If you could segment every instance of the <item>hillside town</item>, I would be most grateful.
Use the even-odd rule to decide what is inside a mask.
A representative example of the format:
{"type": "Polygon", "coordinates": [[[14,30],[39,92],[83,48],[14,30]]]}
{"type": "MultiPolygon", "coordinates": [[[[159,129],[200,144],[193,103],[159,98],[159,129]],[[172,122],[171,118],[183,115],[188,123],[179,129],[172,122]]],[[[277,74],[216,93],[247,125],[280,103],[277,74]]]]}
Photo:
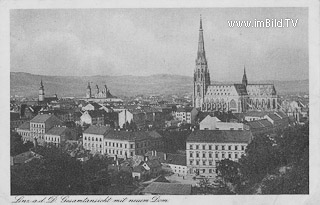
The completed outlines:
{"type": "Polygon", "coordinates": [[[211,84],[204,42],[204,30],[200,19],[198,47],[193,76],[193,90],[183,95],[139,95],[122,99],[105,85],[95,85],[91,82],[83,86],[83,98],[59,96],[59,92],[52,96],[46,96],[46,81],[34,82],[39,86],[38,95],[33,98],[12,98],[10,102],[11,164],[11,193],[15,195],[42,194],[82,194],[151,195],[232,194],[243,194],[306,193],[308,185],[308,173],[297,160],[303,160],[308,149],[309,99],[308,92],[304,96],[296,95],[282,95],[273,84],[250,84],[250,76],[245,67],[239,66],[243,73],[242,79],[233,84],[211,84]],[[286,177],[298,179],[296,175],[301,177],[300,185],[293,188],[285,181],[286,177]],[[278,190],[269,187],[279,187],[280,180],[283,187],[278,190]]]}

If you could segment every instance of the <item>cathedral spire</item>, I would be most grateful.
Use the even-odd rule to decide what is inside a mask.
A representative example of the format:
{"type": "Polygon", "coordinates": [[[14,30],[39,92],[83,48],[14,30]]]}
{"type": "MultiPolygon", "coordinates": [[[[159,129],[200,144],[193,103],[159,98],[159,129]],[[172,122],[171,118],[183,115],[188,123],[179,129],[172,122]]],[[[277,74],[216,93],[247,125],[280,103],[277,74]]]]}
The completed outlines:
{"type": "Polygon", "coordinates": [[[248,82],[247,79],[245,65],[244,68],[244,72],[242,80],[242,84],[246,86],[247,86],[248,82]]]}
{"type": "Polygon", "coordinates": [[[203,30],[202,23],[202,18],[200,14],[200,25],[199,34],[198,49],[196,63],[199,64],[207,64],[205,53],[204,44],[203,30]]]}
{"type": "Polygon", "coordinates": [[[40,88],[41,89],[43,89],[44,88],[42,79],[41,77],[40,88]]]}

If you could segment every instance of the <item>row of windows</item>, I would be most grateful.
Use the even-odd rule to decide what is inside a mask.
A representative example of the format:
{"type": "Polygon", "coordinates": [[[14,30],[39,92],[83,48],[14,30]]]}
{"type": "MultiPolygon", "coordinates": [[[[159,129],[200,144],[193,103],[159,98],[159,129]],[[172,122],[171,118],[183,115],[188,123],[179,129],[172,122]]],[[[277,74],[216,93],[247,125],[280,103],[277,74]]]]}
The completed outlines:
{"type": "Polygon", "coordinates": [[[92,142],[93,141],[100,141],[101,143],[102,139],[102,138],[95,137],[97,138],[95,140],[94,137],[90,138],[89,136],[88,139],[85,135],[84,140],[87,140],[87,138],[89,142],[92,138],[92,142]]]}
{"type": "Polygon", "coordinates": [[[31,123],[31,127],[42,128],[44,128],[44,124],[37,124],[31,123]]]}
{"type": "MultiPolygon", "coordinates": [[[[124,151],[124,152],[121,150],[113,150],[109,149],[108,151],[106,148],[105,152],[111,154],[120,155],[124,155],[122,154],[127,155],[127,152],[124,151]]],[[[130,152],[130,156],[133,156],[135,154],[132,152],[130,152]]]]}
{"type": "MultiPolygon", "coordinates": [[[[238,159],[239,155],[240,157],[239,153],[235,153],[234,156],[235,159],[238,159]]],[[[202,153],[202,158],[206,158],[206,153],[202,153]]],[[[215,153],[215,158],[219,158],[219,153],[215,153]]],[[[228,153],[228,158],[232,158],[232,153],[228,153]]],[[[194,157],[194,155],[191,151],[189,155],[190,157],[194,157]]],[[[197,158],[199,158],[200,154],[198,153],[196,153],[195,156],[197,158]]],[[[212,153],[209,153],[208,156],[210,158],[212,158],[213,154],[212,156],[212,153]]],[[[222,153],[221,156],[223,158],[225,158],[225,153],[222,153]]]]}
{"type": "MultiPolygon", "coordinates": [[[[227,145],[229,146],[225,145],[215,145],[215,150],[238,150],[242,149],[240,150],[245,150],[245,145],[227,145]]],[[[213,145],[202,145],[202,150],[206,150],[208,146],[208,150],[213,150],[213,145]]],[[[196,150],[197,148],[197,151],[200,147],[200,145],[195,145],[194,147],[191,143],[189,146],[190,151],[191,150],[195,147],[196,150]]]]}
{"type": "Polygon", "coordinates": [[[46,135],[45,139],[49,141],[52,141],[59,142],[59,138],[55,137],[47,137],[46,135]]]}

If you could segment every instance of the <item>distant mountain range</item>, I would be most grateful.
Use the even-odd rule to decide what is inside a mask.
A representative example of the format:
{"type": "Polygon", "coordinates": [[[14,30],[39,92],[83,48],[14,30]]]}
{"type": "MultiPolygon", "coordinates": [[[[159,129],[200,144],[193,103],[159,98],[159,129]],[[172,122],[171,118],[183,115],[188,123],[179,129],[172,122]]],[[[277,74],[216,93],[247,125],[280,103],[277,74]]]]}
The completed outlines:
{"type": "MultiPolygon", "coordinates": [[[[102,89],[104,84],[106,84],[113,95],[121,97],[122,96],[128,96],[158,94],[162,95],[177,94],[191,94],[193,87],[193,78],[188,76],[162,74],[147,76],[132,76],[128,75],[120,76],[73,76],[51,76],[37,75],[21,72],[10,72],[10,88],[11,96],[21,96],[28,97],[37,96],[41,79],[43,80],[46,96],[50,96],[56,94],[60,97],[74,96],[75,97],[84,97],[85,95],[88,82],[91,82],[92,91],[95,92],[97,84],[102,89]]],[[[309,89],[309,80],[295,80],[293,81],[273,81],[253,82],[249,81],[249,83],[274,83],[278,94],[294,94],[298,93],[303,94],[307,94],[309,89]]],[[[214,83],[235,83],[233,82],[211,82],[214,83]]]]}

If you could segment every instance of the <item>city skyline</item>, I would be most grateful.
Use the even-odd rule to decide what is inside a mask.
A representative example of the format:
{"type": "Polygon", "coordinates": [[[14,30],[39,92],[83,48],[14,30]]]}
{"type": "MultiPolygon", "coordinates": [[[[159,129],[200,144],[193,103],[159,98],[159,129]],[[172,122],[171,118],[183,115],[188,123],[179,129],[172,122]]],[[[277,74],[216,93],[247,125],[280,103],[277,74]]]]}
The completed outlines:
{"type": "Polygon", "coordinates": [[[308,79],[308,42],[307,9],[301,8],[214,8],[210,9],[105,9],[29,10],[12,10],[10,14],[11,28],[11,72],[25,72],[42,75],[70,76],[121,75],[147,76],[157,74],[166,74],[192,76],[194,71],[197,46],[200,14],[202,15],[203,23],[205,48],[208,60],[208,67],[213,81],[240,81],[244,65],[247,71],[248,81],[271,80],[301,80],[308,79]],[[297,27],[281,28],[232,28],[228,26],[227,20],[251,20],[268,18],[273,19],[289,18],[298,19],[297,27]]]}

